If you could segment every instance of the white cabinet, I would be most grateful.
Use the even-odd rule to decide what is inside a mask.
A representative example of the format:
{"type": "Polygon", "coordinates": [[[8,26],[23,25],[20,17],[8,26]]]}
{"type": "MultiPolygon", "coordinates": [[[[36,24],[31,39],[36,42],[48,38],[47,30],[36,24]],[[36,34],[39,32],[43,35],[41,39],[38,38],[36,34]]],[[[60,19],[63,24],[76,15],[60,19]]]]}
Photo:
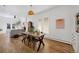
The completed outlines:
{"type": "Polygon", "coordinates": [[[77,35],[77,48],[78,46],[77,51],[79,54],[79,32],[77,35]]]}
{"type": "Polygon", "coordinates": [[[79,33],[75,33],[77,34],[72,35],[72,45],[75,51],[75,52],[79,53],[79,33]]]}

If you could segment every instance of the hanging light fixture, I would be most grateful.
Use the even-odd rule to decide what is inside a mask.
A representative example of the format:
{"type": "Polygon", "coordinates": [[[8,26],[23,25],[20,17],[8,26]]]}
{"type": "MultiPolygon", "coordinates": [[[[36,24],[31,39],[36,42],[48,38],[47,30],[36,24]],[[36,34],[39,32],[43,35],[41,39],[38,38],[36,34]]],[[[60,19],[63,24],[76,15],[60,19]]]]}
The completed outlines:
{"type": "Polygon", "coordinates": [[[30,16],[34,15],[34,11],[32,9],[32,5],[30,5],[30,10],[28,12],[29,17],[30,16]]]}

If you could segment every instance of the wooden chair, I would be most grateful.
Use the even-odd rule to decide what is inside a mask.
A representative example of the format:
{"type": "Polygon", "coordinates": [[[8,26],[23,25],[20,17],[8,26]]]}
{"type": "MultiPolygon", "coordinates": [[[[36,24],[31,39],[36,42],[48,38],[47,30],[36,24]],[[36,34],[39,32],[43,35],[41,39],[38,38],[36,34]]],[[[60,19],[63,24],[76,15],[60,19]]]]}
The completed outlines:
{"type": "Polygon", "coordinates": [[[23,34],[23,36],[22,43],[23,41],[25,45],[26,42],[25,42],[27,39],[27,43],[29,47],[31,40],[32,42],[32,36],[27,34],[23,34]]]}
{"type": "Polygon", "coordinates": [[[31,44],[33,37],[32,35],[29,35],[27,36],[28,46],[31,44]]]}
{"type": "Polygon", "coordinates": [[[43,46],[45,46],[44,41],[43,43],[44,35],[41,35],[39,38],[39,43],[37,51],[38,52],[42,43],[43,46]]]}
{"type": "Polygon", "coordinates": [[[38,52],[41,46],[41,43],[44,47],[45,45],[43,41],[44,37],[44,35],[42,35],[38,38],[33,38],[33,50],[35,50],[36,43],[38,42],[39,44],[38,45],[37,52],[38,52]]]}

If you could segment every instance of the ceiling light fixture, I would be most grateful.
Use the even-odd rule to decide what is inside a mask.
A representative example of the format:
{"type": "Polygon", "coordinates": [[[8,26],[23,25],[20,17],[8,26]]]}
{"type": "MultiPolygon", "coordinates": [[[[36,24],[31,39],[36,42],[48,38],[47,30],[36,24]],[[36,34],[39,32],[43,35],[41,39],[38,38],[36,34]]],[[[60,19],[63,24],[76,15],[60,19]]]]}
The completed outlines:
{"type": "Polygon", "coordinates": [[[28,12],[29,17],[30,16],[34,15],[34,11],[32,9],[32,5],[30,5],[30,10],[28,12]]]}

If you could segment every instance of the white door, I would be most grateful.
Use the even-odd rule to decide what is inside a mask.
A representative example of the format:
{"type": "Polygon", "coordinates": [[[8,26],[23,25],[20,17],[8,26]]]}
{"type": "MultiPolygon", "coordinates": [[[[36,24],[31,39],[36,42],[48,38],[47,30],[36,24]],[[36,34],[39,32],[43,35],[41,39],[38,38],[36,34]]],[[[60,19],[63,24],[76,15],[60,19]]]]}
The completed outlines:
{"type": "Polygon", "coordinates": [[[49,19],[47,18],[43,18],[45,19],[41,19],[39,20],[38,29],[42,32],[43,32],[47,34],[49,33],[49,19]]]}

